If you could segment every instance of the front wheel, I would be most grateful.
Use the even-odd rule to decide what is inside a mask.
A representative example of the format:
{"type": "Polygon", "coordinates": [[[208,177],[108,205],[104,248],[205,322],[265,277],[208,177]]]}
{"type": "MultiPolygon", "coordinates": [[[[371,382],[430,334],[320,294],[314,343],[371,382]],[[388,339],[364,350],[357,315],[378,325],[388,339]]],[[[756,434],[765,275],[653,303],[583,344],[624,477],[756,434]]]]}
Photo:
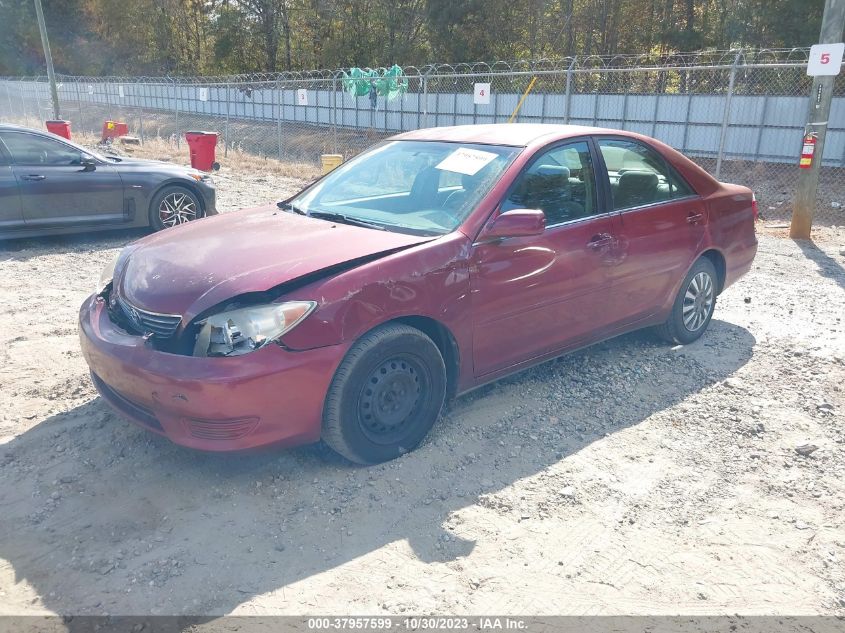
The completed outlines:
{"type": "Polygon", "coordinates": [[[179,186],[167,186],[154,197],[150,209],[150,223],[156,231],[188,222],[202,217],[203,213],[198,197],[187,188],[179,186]]]}
{"type": "Polygon", "coordinates": [[[354,344],[336,372],[326,397],[322,427],[322,439],[330,447],[351,461],[360,464],[373,464],[391,460],[416,447],[425,437],[439,416],[445,398],[446,386],[445,364],[438,348],[430,338],[417,329],[400,324],[387,324],[366,334],[354,344]]]}
{"type": "Polygon", "coordinates": [[[688,344],[698,339],[705,332],[714,312],[716,300],[717,274],[714,266],[708,258],[702,256],[691,268],[682,283],[669,317],[666,322],[656,328],[657,334],[670,343],[688,344]]]}

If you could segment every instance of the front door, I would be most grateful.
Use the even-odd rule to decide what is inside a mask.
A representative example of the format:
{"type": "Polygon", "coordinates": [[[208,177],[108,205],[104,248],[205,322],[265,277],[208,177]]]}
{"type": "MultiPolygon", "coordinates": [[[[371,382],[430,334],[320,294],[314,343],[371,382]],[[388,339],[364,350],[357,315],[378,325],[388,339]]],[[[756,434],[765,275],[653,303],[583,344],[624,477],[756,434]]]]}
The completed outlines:
{"type": "Polygon", "coordinates": [[[471,285],[474,321],[474,371],[478,377],[590,340],[606,321],[606,298],[610,283],[609,269],[614,265],[614,219],[599,206],[593,156],[588,141],[577,141],[554,147],[541,153],[517,179],[500,208],[500,212],[518,208],[542,209],[546,216],[546,229],[542,235],[485,242],[483,230],[471,254],[471,285]]]}
{"type": "Polygon", "coordinates": [[[20,191],[23,217],[27,227],[84,223],[122,222],[125,218],[122,180],[114,167],[95,159],[95,165],[86,167],[81,164],[83,157],[91,158],[72,145],[38,134],[21,131],[4,131],[0,135],[11,156],[13,172],[20,191]]]}

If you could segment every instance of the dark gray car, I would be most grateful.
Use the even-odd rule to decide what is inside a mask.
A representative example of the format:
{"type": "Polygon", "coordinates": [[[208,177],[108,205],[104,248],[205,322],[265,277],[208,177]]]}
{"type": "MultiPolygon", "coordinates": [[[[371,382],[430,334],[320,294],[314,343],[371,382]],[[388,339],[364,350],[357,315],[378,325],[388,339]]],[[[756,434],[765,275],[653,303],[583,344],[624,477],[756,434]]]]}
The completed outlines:
{"type": "Polygon", "coordinates": [[[192,168],[158,161],[103,155],[47,132],[0,123],[0,239],[134,227],[151,226],[157,230],[216,213],[214,184],[210,176],[192,168]]]}

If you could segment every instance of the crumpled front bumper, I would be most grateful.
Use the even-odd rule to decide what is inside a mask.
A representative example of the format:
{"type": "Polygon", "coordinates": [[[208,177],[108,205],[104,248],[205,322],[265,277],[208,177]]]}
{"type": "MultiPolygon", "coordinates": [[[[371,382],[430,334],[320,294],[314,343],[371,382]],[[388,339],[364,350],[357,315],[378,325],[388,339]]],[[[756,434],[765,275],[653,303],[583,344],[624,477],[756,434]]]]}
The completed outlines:
{"type": "Polygon", "coordinates": [[[293,445],[313,442],[319,439],[325,395],[334,373],[349,346],[339,345],[293,353],[273,344],[247,355],[229,358],[204,358],[176,355],[155,350],[141,337],[128,334],[111,322],[104,300],[92,294],[80,309],[79,329],[82,351],[100,395],[121,414],[149,430],[165,436],[177,444],[208,451],[235,451],[271,445],[293,445]]]}

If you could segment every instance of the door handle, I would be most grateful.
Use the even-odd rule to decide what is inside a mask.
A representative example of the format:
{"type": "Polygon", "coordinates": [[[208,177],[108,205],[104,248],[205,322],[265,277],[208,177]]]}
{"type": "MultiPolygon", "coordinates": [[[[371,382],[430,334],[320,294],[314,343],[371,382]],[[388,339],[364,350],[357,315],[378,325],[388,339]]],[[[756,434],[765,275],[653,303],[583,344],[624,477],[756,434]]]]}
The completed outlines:
{"type": "Polygon", "coordinates": [[[701,223],[704,219],[704,214],[700,212],[691,212],[687,217],[687,223],[694,225],[701,223]]]}
{"type": "Polygon", "coordinates": [[[41,181],[46,179],[46,176],[38,174],[31,174],[27,175],[22,175],[20,179],[27,181],[41,181]]]}
{"type": "Polygon", "coordinates": [[[587,243],[588,248],[595,250],[599,250],[605,247],[609,246],[613,243],[613,239],[611,235],[603,233],[604,234],[598,234],[592,237],[592,239],[587,243]]]}

